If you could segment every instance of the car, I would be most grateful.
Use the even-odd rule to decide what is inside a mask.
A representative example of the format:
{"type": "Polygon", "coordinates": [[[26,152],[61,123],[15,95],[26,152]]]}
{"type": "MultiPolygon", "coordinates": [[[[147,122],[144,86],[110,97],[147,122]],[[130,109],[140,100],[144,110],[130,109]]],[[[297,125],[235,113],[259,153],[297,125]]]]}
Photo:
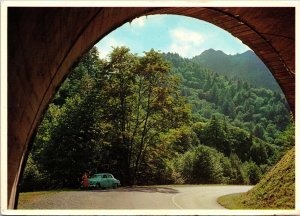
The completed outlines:
{"type": "Polygon", "coordinates": [[[89,185],[89,187],[102,188],[116,188],[121,185],[119,180],[115,179],[113,175],[109,173],[97,173],[99,174],[95,174],[88,179],[89,185]]]}

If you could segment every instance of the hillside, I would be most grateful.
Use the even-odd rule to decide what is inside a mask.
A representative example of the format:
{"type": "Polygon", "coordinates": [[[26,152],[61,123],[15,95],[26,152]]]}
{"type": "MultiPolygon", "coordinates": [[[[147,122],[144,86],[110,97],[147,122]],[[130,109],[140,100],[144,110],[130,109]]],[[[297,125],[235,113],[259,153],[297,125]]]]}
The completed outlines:
{"type": "MultiPolygon", "coordinates": [[[[187,99],[189,103],[193,105],[192,110],[196,119],[211,119],[212,115],[220,115],[228,119],[230,123],[236,126],[253,132],[254,135],[270,143],[274,143],[277,135],[286,128],[289,123],[289,115],[290,111],[286,101],[284,95],[278,91],[273,91],[269,89],[255,86],[244,80],[239,80],[231,79],[216,72],[206,67],[199,61],[183,58],[176,54],[167,53],[163,56],[171,63],[173,73],[179,76],[182,81],[181,89],[182,93],[187,99]]],[[[233,66],[230,59],[234,57],[225,55],[223,52],[209,50],[203,53],[203,56],[208,56],[204,53],[213,53],[216,59],[214,62],[221,68],[228,68],[232,67],[232,74],[237,74],[236,70],[243,73],[240,65],[233,66]],[[220,66],[221,59],[225,60],[220,66]]],[[[257,61],[258,57],[254,57],[250,51],[242,55],[237,55],[234,59],[242,58],[252,66],[247,68],[253,68],[257,65],[262,64],[257,61]]],[[[262,80],[266,84],[277,85],[273,78],[273,81],[262,80]]],[[[266,74],[267,72],[261,72],[266,74]]]]}
{"type": "Polygon", "coordinates": [[[224,206],[231,209],[291,209],[295,208],[295,148],[293,148],[286,153],[286,154],[263,178],[255,187],[248,192],[244,194],[240,195],[233,195],[221,197],[218,201],[224,206]]]}
{"type": "Polygon", "coordinates": [[[210,48],[192,59],[193,61],[198,62],[204,66],[221,75],[228,76],[229,78],[240,79],[248,82],[258,87],[262,87],[270,89],[276,91],[282,91],[278,85],[272,75],[268,69],[261,60],[257,57],[253,51],[247,51],[241,54],[232,55],[228,55],[223,52],[219,50],[217,51],[210,48]]]}
{"type": "Polygon", "coordinates": [[[246,206],[250,206],[254,208],[295,208],[295,148],[293,148],[281,159],[279,163],[275,165],[271,171],[251,190],[246,194],[242,201],[246,206]]]}

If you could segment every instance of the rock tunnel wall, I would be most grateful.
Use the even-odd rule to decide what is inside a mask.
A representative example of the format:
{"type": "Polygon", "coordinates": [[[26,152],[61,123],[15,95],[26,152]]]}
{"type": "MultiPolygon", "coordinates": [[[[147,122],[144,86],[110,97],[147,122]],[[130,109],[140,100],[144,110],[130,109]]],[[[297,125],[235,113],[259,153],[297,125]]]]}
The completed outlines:
{"type": "Polygon", "coordinates": [[[174,14],[194,17],[214,24],[226,30],[249,46],[262,60],[272,72],[282,89],[293,113],[295,109],[295,8],[290,7],[282,8],[166,8],[143,7],[129,8],[124,7],[120,8],[54,8],[8,7],[8,159],[7,163],[8,169],[8,208],[15,208],[18,183],[27,159],[28,154],[39,123],[54,95],[74,64],[78,61],[81,56],[98,41],[110,32],[125,23],[143,15],[164,14],[174,14]]]}

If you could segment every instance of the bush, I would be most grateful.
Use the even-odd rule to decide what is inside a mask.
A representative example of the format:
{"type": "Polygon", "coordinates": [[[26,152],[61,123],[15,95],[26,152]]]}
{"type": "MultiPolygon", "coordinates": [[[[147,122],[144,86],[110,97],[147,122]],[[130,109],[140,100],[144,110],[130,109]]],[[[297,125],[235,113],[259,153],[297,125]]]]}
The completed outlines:
{"type": "Polygon", "coordinates": [[[179,179],[183,179],[184,183],[198,183],[196,184],[203,183],[223,183],[224,179],[223,174],[223,168],[221,163],[221,159],[225,156],[213,148],[202,145],[198,145],[200,146],[195,147],[189,151],[175,159],[174,160],[173,172],[175,176],[179,179]],[[177,177],[179,173],[180,177],[177,177]]]}
{"type": "Polygon", "coordinates": [[[258,183],[260,179],[262,174],[260,169],[257,165],[257,164],[251,161],[248,163],[247,170],[247,177],[249,178],[250,184],[254,184],[258,183]]]}
{"type": "Polygon", "coordinates": [[[37,166],[31,156],[31,153],[28,158],[28,160],[25,169],[21,185],[21,191],[25,192],[29,191],[33,191],[40,190],[46,188],[47,184],[47,178],[39,171],[37,166]]]}

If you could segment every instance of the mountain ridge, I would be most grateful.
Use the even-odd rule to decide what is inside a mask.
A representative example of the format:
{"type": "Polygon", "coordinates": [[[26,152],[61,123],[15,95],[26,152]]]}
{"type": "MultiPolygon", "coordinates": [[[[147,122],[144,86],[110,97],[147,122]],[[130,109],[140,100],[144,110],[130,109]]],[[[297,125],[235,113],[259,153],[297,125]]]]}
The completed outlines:
{"type": "MultiPolygon", "coordinates": [[[[200,54],[189,59],[194,62],[200,64],[205,67],[220,75],[226,76],[231,79],[241,80],[249,82],[252,85],[258,87],[263,87],[278,92],[282,92],[280,87],[270,71],[265,65],[262,61],[253,51],[249,50],[242,53],[238,53],[233,55],[227,54],[221,50],[215,50],[211,48],[204,51],[200,54]]],[[[182,58],[179,54],[175,53],[182,58]]],[[[174,54],[173,52],[168,54],[174,54]]]]}
{"type": "MultiPolygon", "coordinates": [[[[172,71],[181,81],[180,90],[182,95],[187,98],[188,103],[192,104],[192,112],[201,118],[210,119],[215,113],[226,116],[233,125],[254,132],[258,137],[271,143],[275,141],[277,132],[284,130],[289,121],[289,108],[282,92],[273,90],[253,84],[244,79],[240,79],[228,78],[228,76],[218,73],[204,66],[200,61],[181,57],[177,54],[164,54],[164,58],[171,64],[172,71]]],[[[224,56],[221,52],[207,51],[220,56],[224,56]]],[[[252,60],[247,59],[248,63],[251,65],[252,60]]],[[[244,55],[254,55],[249,52],[244,55]]],[[[243,56],[238,55],[238,57],[243,59],[243,56]]],[[[240,67],[236,66],[238,71],[240,67]]],[[[238,62],[237,64],[244,65],[238,62]]],[[[256,62],[255,57],[253,61],[256,62]]],[[[231,57],[225,56],[230,59],[231,57]]]]}
{"type": "Polygon", "coordinates": [[[280,88],[273,76],[269,70],[261,60],[253,51],[249,50],[241,54],[229,55],[220,50],[209,49],[203,52],[199,55],[192,58],[192,60],[201,63],[205,67],[221,75],[228,76],[229,78],[240,79],[246,81],[255,86],[267,88],[276,91],[280,91],[280,88]]]}

